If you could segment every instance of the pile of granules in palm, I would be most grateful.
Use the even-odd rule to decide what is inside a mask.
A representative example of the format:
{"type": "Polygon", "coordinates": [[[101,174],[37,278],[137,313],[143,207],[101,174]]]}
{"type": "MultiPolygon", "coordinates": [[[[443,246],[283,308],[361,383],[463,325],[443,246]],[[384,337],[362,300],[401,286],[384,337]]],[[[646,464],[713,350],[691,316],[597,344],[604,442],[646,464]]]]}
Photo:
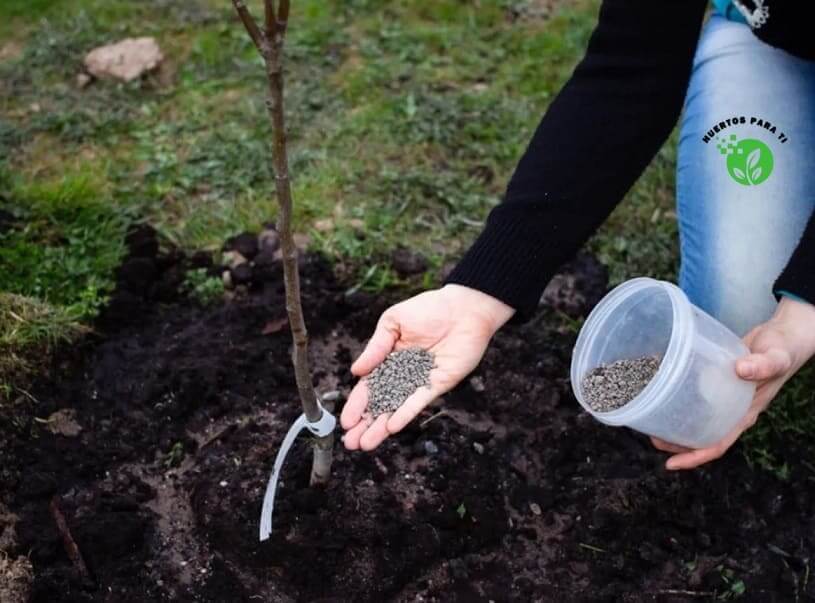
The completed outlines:
{"type": "Polygon", "coordinates": [[[432,354],[420,348],[411,348],[389,354],[385,360],[371,372],[367,379],[368,392],[369,396],[368,410],[374,418],[382,414],[395,411],[414,393],[421,387],[430,385],[430,373],[434,365],[434,359],[432,354]]]}
{"type": "Polygon", "coordinates": [[[657,372],[661,361],[657,356],[647,356],[638,358],[618,360],[612,363],[596,367],[585,376],[582,381],[583,394],[588,405],[596,412],[608,412],[622,407],[635,398],[648,384],[657,372]]]}

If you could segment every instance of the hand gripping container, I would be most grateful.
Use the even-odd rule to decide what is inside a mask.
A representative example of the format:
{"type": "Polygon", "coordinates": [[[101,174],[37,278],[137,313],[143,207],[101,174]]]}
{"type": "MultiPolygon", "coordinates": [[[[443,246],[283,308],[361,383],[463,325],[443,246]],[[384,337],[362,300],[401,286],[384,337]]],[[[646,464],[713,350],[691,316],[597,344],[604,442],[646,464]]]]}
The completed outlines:
{"type": "Polygon", "coordinates": [[[735,371],[735,361],[749,351],[736,335],[715,319],[691,303],[683,291],[671,283],[647,278],[636,278],[620,285],[609,293],[591,312],[580,333],[574,350],[571,368],[572,388],[579,403],[596,419],[608,425],[628,427],[673,443],[693,448],[709,446],[723,438],[746,415],[755,391],[755,385],[738,377],[735,371]],[[644,356],[657,356],[662,359],[658,372],[641,393],[621,408],[606,412],[594,412],[588,405],[582,392],[582,379],[598,365],[644,356]]]}

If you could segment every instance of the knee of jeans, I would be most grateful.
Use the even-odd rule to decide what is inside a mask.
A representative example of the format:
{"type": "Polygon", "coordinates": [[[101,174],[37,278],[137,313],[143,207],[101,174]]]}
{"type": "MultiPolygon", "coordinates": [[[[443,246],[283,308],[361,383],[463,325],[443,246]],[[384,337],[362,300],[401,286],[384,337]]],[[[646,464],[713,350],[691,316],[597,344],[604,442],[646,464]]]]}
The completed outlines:
{"type": "Polygon", "coordinates": [[[758,325],[768,320],[774,313],[777,303],[771,291],[772,283],[764,283],[764,279],[748,278],[752,275],[743,275],[728,278],[711,292],[712,304],[708,311],[718,320],[739,336],[743,336],[758,325]]]}

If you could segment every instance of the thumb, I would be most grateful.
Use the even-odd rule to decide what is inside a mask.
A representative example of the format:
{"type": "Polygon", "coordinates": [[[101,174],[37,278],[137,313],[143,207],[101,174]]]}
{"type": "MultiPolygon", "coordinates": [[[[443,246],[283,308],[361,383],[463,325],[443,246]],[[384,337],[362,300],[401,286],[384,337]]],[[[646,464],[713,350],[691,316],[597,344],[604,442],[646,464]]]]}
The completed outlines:
{"type": "Polygon", "coordinates": [[[399,327],[395,320],[389,315],[386,312],[380,319],[373,335],[366,346],[364,350],[353,364],[351,368],[352,373],[358,377],[366,375],[372,371],[377,365],[381,363],[392,350],[399,336],[399,327]]]}
{"type": "Polygon", "coordinates": [[[792,367],[792,359],[788,351],[781,348],[772,348],[764,352],[753,353],[737,361],[736,368],[737,374],[744,379],[754,381],[764,381],[784,374],[792,367]]]}

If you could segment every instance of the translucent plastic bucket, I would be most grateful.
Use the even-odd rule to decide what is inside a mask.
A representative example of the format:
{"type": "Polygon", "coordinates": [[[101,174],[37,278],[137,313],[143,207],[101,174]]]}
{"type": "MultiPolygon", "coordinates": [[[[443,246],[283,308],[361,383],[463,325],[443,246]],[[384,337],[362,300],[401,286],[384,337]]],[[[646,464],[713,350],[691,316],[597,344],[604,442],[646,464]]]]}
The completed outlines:
{"type": "Polygon", "coordinates": [[[735,361],[749,352],[742,341],[726,327],[690,302],[684,292],[673,284],[648,278],[637,278],[622,284],[610,292],[591,312],[579,335],[574,351],[571,368],[571,382],[577,400],[595,418],[608,425],[625,426],[676,444],[697,448],[713,444],[730,432],[746,413],[755,391],[755,385],[738,377],[735,371],[735,361]],[[598,365],[644,356],[658,356],[662,360],[657,373],[641,393],[621,408],[606,412],[596,412],[588,406],[582,391],[582,379],[598,365]]]}

